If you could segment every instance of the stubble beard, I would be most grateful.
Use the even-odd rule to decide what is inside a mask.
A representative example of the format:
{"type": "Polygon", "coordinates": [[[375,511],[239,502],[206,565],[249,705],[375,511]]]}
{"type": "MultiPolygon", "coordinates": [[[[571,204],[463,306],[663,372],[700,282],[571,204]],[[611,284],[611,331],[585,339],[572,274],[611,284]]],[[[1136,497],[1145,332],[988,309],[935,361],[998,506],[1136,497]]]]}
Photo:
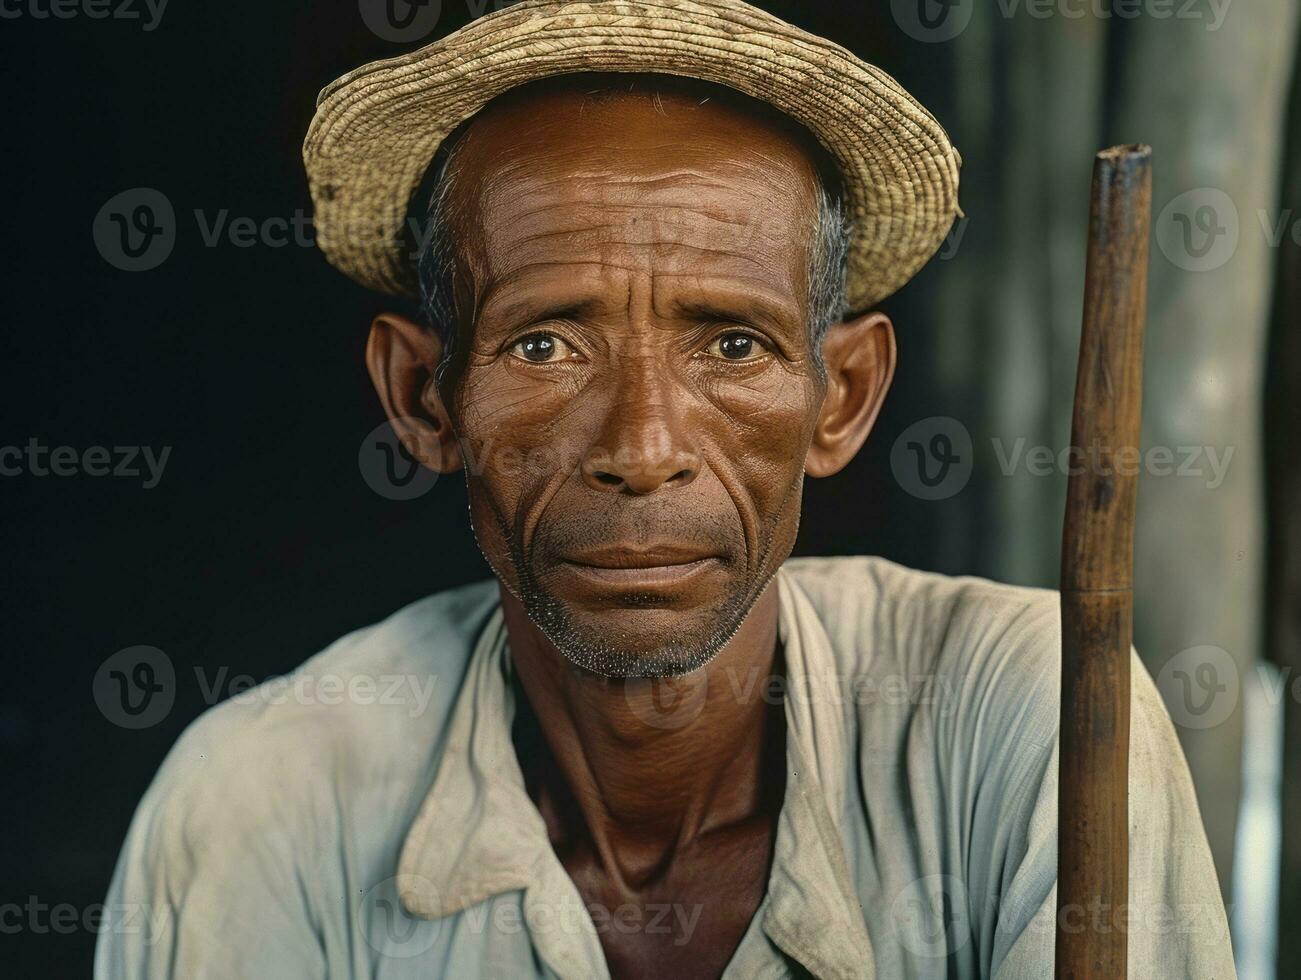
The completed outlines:
{"type": "MultiPolygon", "coordinates": [[[[650,679],[676,677],[697,671],[712,661],[739,631],[742,624],[775,573],[775,568],[756,583],[743,578],[730,580],[722,599],[707,609],[694,609],[689,614],[697,625],[692,628],[675,628],[672,636],[665,635],[656,643],[637,642],[632,636],[620,637],[618,629],[599,623],[600,614],[591,614],[592,624],[578,622],[566,602],[547,588],[536,571],[531,554],[527,554],[501,515],[493,515],[515,575],[504,574],[478,540],[480,550],[498,579],[522,605],[528,618],[572,665],[593,674],[614,679],[650,679]]],[[[647,595],[644,602],[645,609],[666,609],[661,598],[647,595]]],[[[625,599],[626,607],[637,607],[637,598],[625,599]]]]}
{"type": "Polygon", "coordinates": [[[688,633],[663,637],[662,641],[651,646],[621,644],[617,631],[578,624],[563,601],[546,590],[531,573],[525,573],[514,592],[531,620],[568,661],[583,670],[605,677],[626,679],[676,677],[699,670],[713,660],[739,630],[758,596],[739,583],[714,608],[695,613],[704,625],[688,633]]]}

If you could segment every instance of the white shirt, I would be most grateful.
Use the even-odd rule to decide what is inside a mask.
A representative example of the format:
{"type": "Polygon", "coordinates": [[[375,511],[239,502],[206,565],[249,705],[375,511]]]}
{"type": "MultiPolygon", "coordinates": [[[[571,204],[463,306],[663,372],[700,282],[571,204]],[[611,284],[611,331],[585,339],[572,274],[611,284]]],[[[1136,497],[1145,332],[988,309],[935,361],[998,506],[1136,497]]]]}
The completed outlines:
{"type": "MultiPolygon", "coordinates": [[[[689,937],[693,910],[588,909],[549,844],[543,820],[526,792],[510,738],[515,699],[495,581],[434,595],[336,643],[292,674],[218,706],[197,720],[176,744],[138,809],[112,883],[95,963],[99,977],[607,977],[598,929],[658,928],[676,942],[689,937]]],[[[783,697],[787,724],[787,779],[767,893],[724,977],[961,978],[1041,980],[1054,972],[1059,620],[1055,593],[915,572],[876,558],[790,560],[775,577],[786,672],[784,687],[751,677],[734,678],[737,697],[783,697]]],[[[1129,963],[1131,977],[1234,977],[1227,922],[1185,761],[1155,686],[1135,656],[1131,718],[1129,963]]],[[[651,723],[681,724],[684,702],[651,723]]]]}

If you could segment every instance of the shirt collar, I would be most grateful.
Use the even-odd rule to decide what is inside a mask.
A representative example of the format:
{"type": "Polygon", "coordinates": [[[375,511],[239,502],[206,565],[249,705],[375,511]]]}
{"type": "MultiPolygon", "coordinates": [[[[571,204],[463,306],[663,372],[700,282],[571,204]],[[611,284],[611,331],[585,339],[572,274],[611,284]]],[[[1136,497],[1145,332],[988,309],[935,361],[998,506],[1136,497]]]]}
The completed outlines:
{"type": "MultiPolygon", "coordinates": [[[[568,899],[578,900],[576,892],[552,850],[543,820],[527,793],[511,739],[514,704],[503,616],[498,608],[479,637],[452,713],[438,773],[408,834],[399,860],[398,885],[403,904],[412,915],[431,919],[454,915],[505,891],[524,890],[526,905],[533,889],[560,889],[568,899]]],[[[818,977],[872,978],[872,947],[837,825],[844,812],[848,736],[835,660],[825,631],[809,599],[783,570],[774,577],[779,594],[779,628],[786,664],[787,786],[778,824],[767,894],[759,913],[764,934],[774,944],[818,977]]],[[[573,962],[574,971],[591,972],[595,964],[573,962]]],[[[553,949],[551,960],[572,958],[571,954],[553,949]]]]}

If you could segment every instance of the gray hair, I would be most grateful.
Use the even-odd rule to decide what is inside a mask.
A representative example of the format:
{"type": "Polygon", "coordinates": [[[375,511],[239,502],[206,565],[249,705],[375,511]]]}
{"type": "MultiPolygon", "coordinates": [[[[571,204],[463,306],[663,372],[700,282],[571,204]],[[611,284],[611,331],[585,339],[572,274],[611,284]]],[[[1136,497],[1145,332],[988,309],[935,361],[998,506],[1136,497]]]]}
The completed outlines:
{"type": "MultiPolygon", "coordinates": [[[[801,130],[813,158],[816,180],[816,221],[807,274],[810,342],[813,361],[820,376],[823,372],[822,343],[830,327],[843,319],[849,309],[846,288],[847,260],[851,230],[839,174],[826,152],[807,134],[801,130]]],[[[458,340],[455,288],[456,250],[451,229],[451,204],[455,162],[468,122],[443,140],[423,184],[431,188],[425,228],[416,252],[421,314],[443,342],[443,354],[434,379],[440,383],[458,340]]],[[[627,90],[611,84],[609,88],[585,89],[587,95],[599,97],[627,90]]],[[[731,101],[747,98],[729,90],[721,90],[731,101]]],[[[721,89],[706,83],[698,83],[712,93],[721,89]]],[[[664,83],[675,83],[681,80],[665,78],[664,83]]],[[[791,126],[796,125],[782,117],[791,126]]]]}

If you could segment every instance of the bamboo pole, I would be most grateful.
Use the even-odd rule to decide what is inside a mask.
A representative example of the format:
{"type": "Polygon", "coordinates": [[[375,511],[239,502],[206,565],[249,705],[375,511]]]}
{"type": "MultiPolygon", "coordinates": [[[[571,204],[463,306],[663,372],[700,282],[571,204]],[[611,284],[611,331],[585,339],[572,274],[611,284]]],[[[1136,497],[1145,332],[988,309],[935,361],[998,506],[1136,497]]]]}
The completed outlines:
{"type": "Polygon", "coordinates": [[[1150,148],[1119,145],[1096,155],[1093,176],[1083,318],[1075,394],[1061,571],[1062,657],[1060,736],[1056,977],[1060,980],[1120,980],[1126,976],[1128,877],[1128,767],[1133,540],[1139,457],[1142,363],[1151,197],[1150,148]]]}

